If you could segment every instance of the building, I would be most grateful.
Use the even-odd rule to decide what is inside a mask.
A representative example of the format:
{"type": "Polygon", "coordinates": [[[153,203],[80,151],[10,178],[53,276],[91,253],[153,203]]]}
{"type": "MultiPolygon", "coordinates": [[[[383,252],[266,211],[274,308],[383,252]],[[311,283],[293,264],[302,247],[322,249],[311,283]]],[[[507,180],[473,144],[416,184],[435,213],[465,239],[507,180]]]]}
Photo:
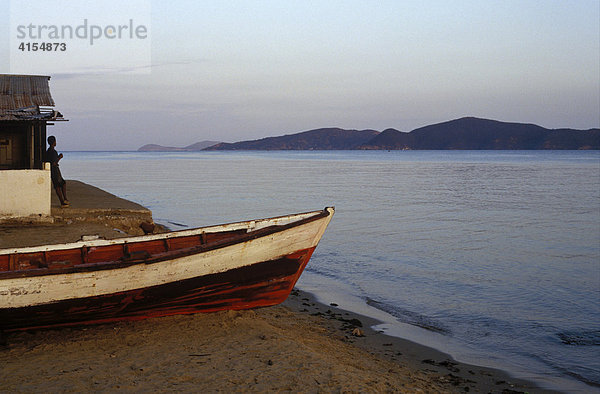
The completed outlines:
{"type": "Polygon", "coordinates": [[[50,209],[51,183],[49,166],[44,164],[46,145],[47,126],[58,120],[63,120],[62,114],[55,110],[49,87],[50,76],[0,74],[0,220],[7,219],[24,218],[46,220],[50,217],[50,209]]]}

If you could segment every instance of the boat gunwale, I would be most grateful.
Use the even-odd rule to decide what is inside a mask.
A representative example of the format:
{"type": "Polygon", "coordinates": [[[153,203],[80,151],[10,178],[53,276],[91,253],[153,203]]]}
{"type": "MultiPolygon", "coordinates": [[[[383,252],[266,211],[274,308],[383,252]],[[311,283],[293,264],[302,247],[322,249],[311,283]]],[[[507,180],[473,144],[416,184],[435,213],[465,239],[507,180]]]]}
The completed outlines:
{"type": "MultiPolygon", "coordinates": [[[[202,253],[253,240],[277,233],[328,217],[335,212],[335,207],[327,207],[320,211],[313,211],[258,220],[269,220],[283,218],[288,216],[303,215],[315,212],[315,215],[285,224],[268,226],[226,239],[196,246],[169,251],[143,258],[122,259],[110,261],[80,264],[76,266],[48,269],[47,267],[24,270],[0,271],[0,280],[7,279],[43,276],[97,271],[124,268],[140,264],[152,264],[202,253]]],[[[138,236],[139,237],[119,238],[122,242],[110,243],[105,246],[112,246],[121,244],[125,246],[137,242],[143,242],[162,238],[138,236]],[[137,240],[131,242],[132,238],[137,240]]],[[[79,245],[73,242],[73,247],[61,250],[80,249],[94,247],[87,244],[79,245]]],[[[44,252],[45,250],[21,252],[21,254],[44,252]]],[[[252,221],[236,222],[230,224],[251,223],[252,221]]],[[[192,230],[181,230],[177,232],[188,232],[192,230]]]]}
{"type": "MultiPolygon", "coordinates": [[[[335,207],[331,206],[323,209],[273,217],[240,221],[172,231],[163,233],[122,237],[111,239],[95,239],[86,241],[82,240],[68,243],[50,244],[27,247],[9,248],[0,249],[0,255],[6,255],[44,252],[58,250],[79,249],[83,247],[100,247],[125,243],[133,243],[156,240],[168,239],[201,234],[212,234],[229,231],[248,229],[254,224],[262,222],[273,221],[295,216],[303,216],[311,214],[319,215],[326,211],[330,210],[335,211],[335,207]]],[[[301,220],[314,217],[310,216],[301,220]]],[[[296,221],[287,224],[296,223],[297,221],[296,221]]]]}

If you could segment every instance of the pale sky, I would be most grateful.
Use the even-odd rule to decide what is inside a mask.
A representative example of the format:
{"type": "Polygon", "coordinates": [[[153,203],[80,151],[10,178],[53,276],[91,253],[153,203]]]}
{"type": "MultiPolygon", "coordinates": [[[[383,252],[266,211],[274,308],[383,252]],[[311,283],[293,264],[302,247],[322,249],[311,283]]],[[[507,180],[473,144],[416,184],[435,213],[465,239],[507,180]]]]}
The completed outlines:
{"type": "MultiPolygon", "coordinates": [[[[112,70],[85,74],[51,73],[50,88],[58,109],[71,121],[53,125],[49,132],[58,136],[58,150],[133,150],[148,143],[183,147],[202,140],[237,141],[292,133],[323,127],[383,130],[390,127],[405,131],[430,124],[466,116],[536,124],[549,128],[569,127],[583,129],[600,127],[600,0],[488,1],[330,1],[147,1],[152,13],[149,34],[152,67],[149,74],[122,74],[118,58],[112,70]]],[[[0,14],[0,73],[23,73],[10,67],[10,1],[0,0],[0,7],[8,12],[0,14]]],[[[90,21],[99,12],[107,19],[119,10],[90,8],[90,21]]],[[[74,2],[62,1],[61,13],[68,15],[74,2]]],[[[19,8],[21,3],[13,0],[12,9],[19,8]]]]}

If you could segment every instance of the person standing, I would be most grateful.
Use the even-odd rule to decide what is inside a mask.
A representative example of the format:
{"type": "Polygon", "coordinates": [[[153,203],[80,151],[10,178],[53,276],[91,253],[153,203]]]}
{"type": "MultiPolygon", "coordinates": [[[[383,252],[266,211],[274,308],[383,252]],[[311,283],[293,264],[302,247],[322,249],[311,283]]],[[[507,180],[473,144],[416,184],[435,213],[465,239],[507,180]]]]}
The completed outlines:
{"type": "Polygon", "coordinates": [[[67,193],[66,182],[63,178],[60,171],[59,165],[59,161],[63,158],[63,154],[58,154],[55,148],[56,146],[56,140],[55,136],[49,136],[47,140],[49,145],[46,154],[46,159],[51,165],[51,179],[57,195],[60,201],[62,207],[69,207],[70,205],[67,197],[67,193]]]}

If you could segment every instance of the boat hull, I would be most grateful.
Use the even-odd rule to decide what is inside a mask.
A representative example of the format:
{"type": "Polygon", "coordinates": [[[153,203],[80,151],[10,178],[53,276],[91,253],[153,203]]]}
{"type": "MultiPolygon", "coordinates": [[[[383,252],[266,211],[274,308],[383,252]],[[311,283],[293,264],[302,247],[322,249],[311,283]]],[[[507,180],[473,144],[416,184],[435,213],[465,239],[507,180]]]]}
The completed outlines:
{"type": "MultiPolygon", "coordinates": [[[[135,320],[169,315],[244,309],[277,305],[286,299],[306,266],[333,214],[333,208],[311,216],[302,216],[300,220],[282,225],[273,225],[265,219],[261,229],[240,235],[238,226],[231,237],[194,247],[187,247],[131,260],[130,255],[117,261],[111,254],[132,250],[141,245],[149,245],[147,239],[138,237],[128,241],[79,245],[75,248],[48,248],[43,253],[64,256],[78,254],[85,255],[100,252],[107,256],[107,262],[82,263],[64,268],[20,270],[0,272],[0,330],[14,330],[104,323],[125,320],[135,320]]],[[[34,265],[31,259],[43,252],[28,249],[24,252],[10,255],[11,263],[27,261],[29,265],[34,265]]],[[[177,237],[167,237],[172,244],[178,243],[177,237]]],[[[230,231],[231,225],[223,225],[223,231],[230,231]]],[[[281,218],[275,218],[274,223],[282,222],[281,218]]],[[[197,234],[205,238],[200,228],[197,234]]],[[[45,265],[54,266],[56,261],[45,265]]],[[[190,238],[189,231],[184,236],[190,238]]]]}
{"type": "Polygon", "coordinates": [[[89,324],[96,324],[127,320],[137,320],[171,315],[246,309],[276,305],[284,301],[288,296],[312,255],[313,247],[278,259],[249,265],[214,274],[171,282],[165,284],[98,296],[64,300],[33,306],[7,309],[0,312],[1,327],[5,330],[29,328],[43,328],[89,324]]]}

